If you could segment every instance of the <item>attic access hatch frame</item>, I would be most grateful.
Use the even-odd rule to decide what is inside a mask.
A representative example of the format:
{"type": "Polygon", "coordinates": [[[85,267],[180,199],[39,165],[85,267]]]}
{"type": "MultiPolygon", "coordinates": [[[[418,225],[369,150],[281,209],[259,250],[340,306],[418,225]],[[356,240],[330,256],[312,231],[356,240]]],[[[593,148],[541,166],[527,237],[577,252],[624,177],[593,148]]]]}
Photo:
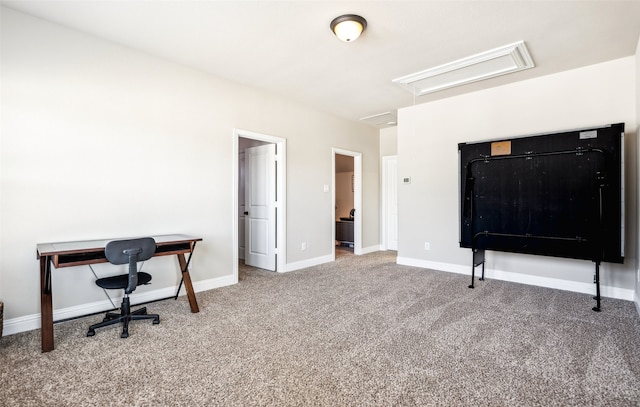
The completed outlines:
{"type": "Polygon", "coordinates": [[[535,67],[533,60],[530,55],[524,41],[519,41],[514,43],[496,48],[408,75],[392,80],[392,82],[400,86],[417,97],[450,88],[521,71],[535,67]]]}

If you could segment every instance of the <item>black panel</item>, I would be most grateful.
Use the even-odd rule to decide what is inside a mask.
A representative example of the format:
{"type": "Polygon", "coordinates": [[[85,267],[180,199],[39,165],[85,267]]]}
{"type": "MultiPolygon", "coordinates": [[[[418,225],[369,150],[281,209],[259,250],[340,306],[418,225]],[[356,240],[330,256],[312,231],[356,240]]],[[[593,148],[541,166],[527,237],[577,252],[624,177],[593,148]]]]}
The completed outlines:
{"type": "Polygon", "coordinates": [[[501,140],[459,144],[461,209],[460,240],[461,247],[605,261],[623,263],[622,163],[624,123],[603,127],[501,140]]]}
{"type": "Polygon", "coordinates": [[[106,263],[106,258],[103,251],[97,251],[93,252],[87,252],[77,253],[61,254],[57,256],[57,262],[59,267],[63,267],[68,264],[81,263],[87,264],[92,263],[104,260],[106,263]]]}
{"type": "Polygon", "coordinates": [[[184,243],[158,244],[156,249],[156,253],[179,252],[179,251],[186,252],[191,251],[191,246],[190,242],[184,242],[184,243]]]}

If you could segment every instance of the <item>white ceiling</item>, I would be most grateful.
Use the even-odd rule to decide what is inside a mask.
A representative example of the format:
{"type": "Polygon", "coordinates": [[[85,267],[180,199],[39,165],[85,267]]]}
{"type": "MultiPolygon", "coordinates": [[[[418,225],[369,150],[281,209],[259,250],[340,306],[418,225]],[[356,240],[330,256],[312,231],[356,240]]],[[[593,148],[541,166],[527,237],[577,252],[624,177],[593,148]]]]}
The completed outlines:
{"type": "Polygon", "coordinates": [[[62,1],[0,0],[2,5],[235,81],[257,87],[355,121],[361,118],[432,100],[633,55],[640,35],[640,1],[323,1],[128,1],[88,0],[62,1]],[[535,68],[415,98],[391,81],[396,78],[511,43],[524,39],[535,63],[535,68]],[[348,13],[359,14],[368,20],[368,26],[361,38],[352,43],[343,43],[333,36],[328,25],[335,16],[348,13]]]}

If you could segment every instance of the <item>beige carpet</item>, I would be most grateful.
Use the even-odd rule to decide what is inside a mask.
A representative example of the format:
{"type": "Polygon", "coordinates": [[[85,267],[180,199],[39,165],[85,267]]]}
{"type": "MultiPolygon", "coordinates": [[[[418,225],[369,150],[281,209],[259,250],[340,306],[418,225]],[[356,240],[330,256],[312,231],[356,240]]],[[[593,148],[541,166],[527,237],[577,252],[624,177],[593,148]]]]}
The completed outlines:
{"type": "Polygon", "coordinates": [[[591,311],[594,301],[587,295],[489,280],[477,283],[475,290],[467,289],[469,277],[396,265],[394,251],[357,256],[340,251],[335,263],[284,274],[243,267],[240,284],[197,294],[201,313],[191,314],[185,297],[149,304],[149,311],[161,314],[160,326],[146,321],[132,323],[129,339],[119,339],[119,327],[99,329],[94,338],[85,337],[86,327],[102,318],[95,316],[55,324],[56,351],[41,354],[39,330],[0,338],[0,406],[485,406],[640,406],[640,320],[632,302],[604,299],[601,314],[591,311]]]}

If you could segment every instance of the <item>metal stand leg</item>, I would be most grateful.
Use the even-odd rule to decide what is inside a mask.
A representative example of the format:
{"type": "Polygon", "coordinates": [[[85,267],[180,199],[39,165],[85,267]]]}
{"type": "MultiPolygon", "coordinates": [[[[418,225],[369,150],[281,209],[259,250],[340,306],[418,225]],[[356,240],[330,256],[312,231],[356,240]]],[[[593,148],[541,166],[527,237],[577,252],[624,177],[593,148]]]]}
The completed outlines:
{"type": "Polygon", "coordinates": [[[596,296],[595,298],[597,302],[597,306],[592,308],[593,311],[600,312],[600,298],[601,300],[600,291],[600,284],[599,275],[600,261],[596,261],[595,264],[595,276],[596,292],[596,296]]]}
{"type": "Polygon", "coordinates": [[[174,300],[177,300],[178,297],[184,281],[184,278],[181,278],[181,280],[179,284],[178,288],[174,297],[174,300]]]}
{"type": "Polygon", "coordinates": [[[472,266],[472,274],[471,285],[469,285],[469,288],[474,288],[475,267],[482,265],[482,273],[479,279],[480,281],[484,281],[485,263],[485,252],[483,249],[479,250],[474,248],[472,252],[473,253],[472,266]]]}
{"type": "Polygon", "coordinates": [[[178,288],[174,297],[174,300],[177,300],[180,290],[181,289],[184,282],[184,274],[188,269],[193,252],[195,248],[195,242],[194,242],[190,253],[185,265],[183,269],[182,264],[180,266],[181,270],[181,280],[179,284],[178,288]]]}

